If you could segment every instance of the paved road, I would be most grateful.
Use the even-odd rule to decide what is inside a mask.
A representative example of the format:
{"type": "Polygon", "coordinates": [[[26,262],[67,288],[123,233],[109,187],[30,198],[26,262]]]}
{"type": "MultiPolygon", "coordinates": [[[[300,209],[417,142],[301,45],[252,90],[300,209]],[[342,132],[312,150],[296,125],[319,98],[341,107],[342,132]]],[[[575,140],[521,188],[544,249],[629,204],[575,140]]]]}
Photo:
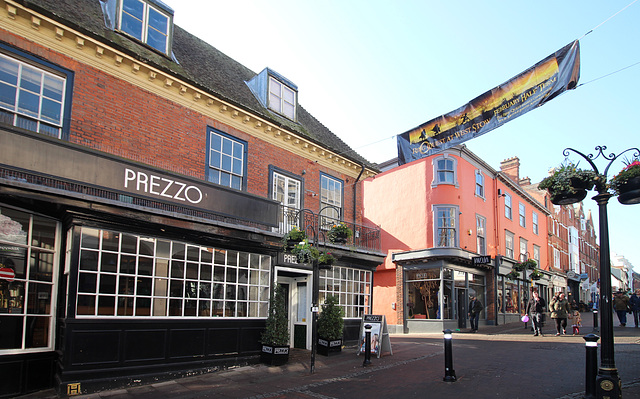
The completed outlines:
{"type": "MultiPolygon", "coordinates": [[[[308,351],[295,350],[288,364],[282,367],[255,365],[148,385],[73,397],[78,399],[181,398],[312,398],[336,399],[371,398],[543,398],[565,399],[582,398],[585,387],[585,342],[582,336],[555,336],[550,325],[545,326],[545,337],[535,337],[520,323],[482,328],[479,333],[472,334],[465,331],[454,333],[452,342],[453,364],[457,381],[452,383],[445,382],[443,334],[391,335],[393,355],[386,354],[379,359],[374,357],[370,366],[363,367],[363,357],[355,355],[355,348],[346,348],[340,355],[329,357],[317,356],[315,373],[310,374],[310,355],[308,351]]],[[[623,398],[640,398],[640,329],[615,327],[615,360],[623,385],[623,398]]],[[[51,398],[51,392],[40,392],[30,398],[51,398]]],[[[588,324],[580,332],[589,333],[593,328],[588,324]]]]}

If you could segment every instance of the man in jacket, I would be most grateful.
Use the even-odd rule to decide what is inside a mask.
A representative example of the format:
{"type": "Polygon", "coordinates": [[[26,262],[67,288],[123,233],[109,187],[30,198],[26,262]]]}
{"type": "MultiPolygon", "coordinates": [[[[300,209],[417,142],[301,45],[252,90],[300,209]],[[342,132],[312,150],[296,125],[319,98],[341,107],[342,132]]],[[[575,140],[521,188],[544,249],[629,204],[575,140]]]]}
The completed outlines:
{"type": "Polygon", "coordinates": [[[529,314],[531,319],[534,332],[533,336],[543,336],[541,329],[542,319],[542,315],[545,310],[546,304],[545,300],[539,296],[538,291],[533,291],[532,297],[528,302],[526,308],[525,314],[529,314]]]}
{"type": "Polygon", "coordinates": [[[621,327],[625,327],[626,325],[627,312],[629,311],[629,298],[622,290],[618,290],[614,296],[613,305],[615,311],[616,311],[621,327]]]}
{"type": "Polygon", "coordinates": [[[555,320],[557,333],[556,332],[556,336],[567,334],[566,333],[567,318],[571,311],[570,305],[566,299],[564,293],[560,293],[555,295],[550,304],[551,318],[555,320]]]}
{"type": "Polygon", "coordinates": [[[630,306],[633,313],[634,322],[635,324],[635,328],[638,328],[639,323],[640,309],[640,289],[638,289],[631,295],[630,300],[630,306]]]}
{"type": "Polygon", "coordinates": [[[471,325],[471,332],[476,333],[478,330],[478,325],[480,313],[483,309],[482,303],[478,300],[477,300],[476,296],[472,295],[471,300],[469,304],[469,317],[471,325]]]}

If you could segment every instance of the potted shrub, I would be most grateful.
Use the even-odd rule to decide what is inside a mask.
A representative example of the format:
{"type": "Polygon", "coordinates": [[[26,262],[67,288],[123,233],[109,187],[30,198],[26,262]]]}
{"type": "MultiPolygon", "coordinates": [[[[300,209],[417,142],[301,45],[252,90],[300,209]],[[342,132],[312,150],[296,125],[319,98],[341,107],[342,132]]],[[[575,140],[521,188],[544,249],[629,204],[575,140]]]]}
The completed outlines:
{"type": "Polygon", "coordinates": [[[341,353],[344,323],[343,320],[343,310],[338,304],[338,297],[330,295],[326,297],[325,302],[322,306],[322,312],[319,314],[317,323],[318,331],[318,339],[317,352],[322,355],[329,356],[334,354],[341,353]]]}
{"type": "Polygon", "coordinates": [[[327,252],[321,252],[318,258],[318,264],[320,269],[330,269],[336,259],[335,258],[331,253],[327,252]]]}
{"type": "Polygon", "coordinates": [[[341,223],[334,224],[331,228],[327,234],[327,236],[330,242],[342,244],[346,243],[349,238],[353,236],[353,231],[343,222],[339,222],[341,223]]]}
{"type": "Polygon", "coordinates": [[[283,244],[285,250],[290,250],[297,244],[303,241],[307,238],[305,231],[299,229],[298,227],[294,226],[290,231],[285,234],[282,240],[283,244]]]}
{"type": "Polygon", "coordinates": [[[619,202],[623,204],[631,204],[640,203],[640,160],[635,158],[628,162],[625,162],[626,166],[616,175],[609,180],[609,186],[618,197],[619,202]]]}
{"type": "Polygon", "coordinates": [[[298,263],[311,263],[318,258],[320,254],[318,250],[311,244],[306,239],[293,246],[291,252],[298,257],[297,258],[298,263]]]}
{"type": "Polygon", "coordinates": [[[269,314],[266,323],[266,328],[261,337],[262,348],[261,353],[261,362],[269,365],[276,366],[282,365],[288,363],[289,351],[289,324],[286,312],[286,296],[284,288],[278,284],[273,295],[270,299],[269,306],[269,314]]]}
{"type": "Polygon", "coordinates": [[[576,165],[570,163],[555,169],[554,173],[544,179],[537,185],[540,190],[546,189],[549,193],[551,198],[551,202],[557,205],[569,205],[583,200],[587,194],[587,190],[591,190],[600,177],[594,171],[578,169],[576,165]]]}

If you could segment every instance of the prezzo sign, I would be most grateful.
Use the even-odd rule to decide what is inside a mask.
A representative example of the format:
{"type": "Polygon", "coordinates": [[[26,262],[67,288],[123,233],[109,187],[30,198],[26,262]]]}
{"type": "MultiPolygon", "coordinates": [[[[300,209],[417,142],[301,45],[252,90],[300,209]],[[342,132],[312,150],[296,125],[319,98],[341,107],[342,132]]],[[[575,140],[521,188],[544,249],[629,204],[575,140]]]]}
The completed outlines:
{"type": "Polygon", "coordinates": [[[201,189],[193,185],[188,185],[182,182],[164,177],[133,170],[125,167],[124,174],[124,188],[128,190],[132,189],[142,193],[154,195],[160,197],[181,201],[187,201],[193,204],[199,204],[203,199],[203,194],[201,189]]]}

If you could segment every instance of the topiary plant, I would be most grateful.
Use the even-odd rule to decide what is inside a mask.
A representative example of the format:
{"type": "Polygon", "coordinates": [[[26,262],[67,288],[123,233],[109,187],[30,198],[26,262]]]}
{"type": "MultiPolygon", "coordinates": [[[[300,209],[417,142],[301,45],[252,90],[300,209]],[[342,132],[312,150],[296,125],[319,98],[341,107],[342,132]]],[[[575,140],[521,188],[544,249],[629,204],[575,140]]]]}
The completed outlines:
{"type": "Polygon", "coordinates": [[[286,297],[284,288],[279,283],[276,287],[274,294],[270,299],[269,304],[269,314],[266,323],[266,328],[261,337],[261,343],[265,345],[276,346],[289,346],[289,323],[287,317],[285,301],[286,301],[286,297]]]}
{"type": "Polygon", "coordinates": [[[318,336],[329,341],[334,340],[342,339],[343,335],[344,321],[343,322],[344,311],[338,304],[338,296],[330,295],[326,297],[325,302],[322,306],[322,311],[318,317],[318,336]]]}

